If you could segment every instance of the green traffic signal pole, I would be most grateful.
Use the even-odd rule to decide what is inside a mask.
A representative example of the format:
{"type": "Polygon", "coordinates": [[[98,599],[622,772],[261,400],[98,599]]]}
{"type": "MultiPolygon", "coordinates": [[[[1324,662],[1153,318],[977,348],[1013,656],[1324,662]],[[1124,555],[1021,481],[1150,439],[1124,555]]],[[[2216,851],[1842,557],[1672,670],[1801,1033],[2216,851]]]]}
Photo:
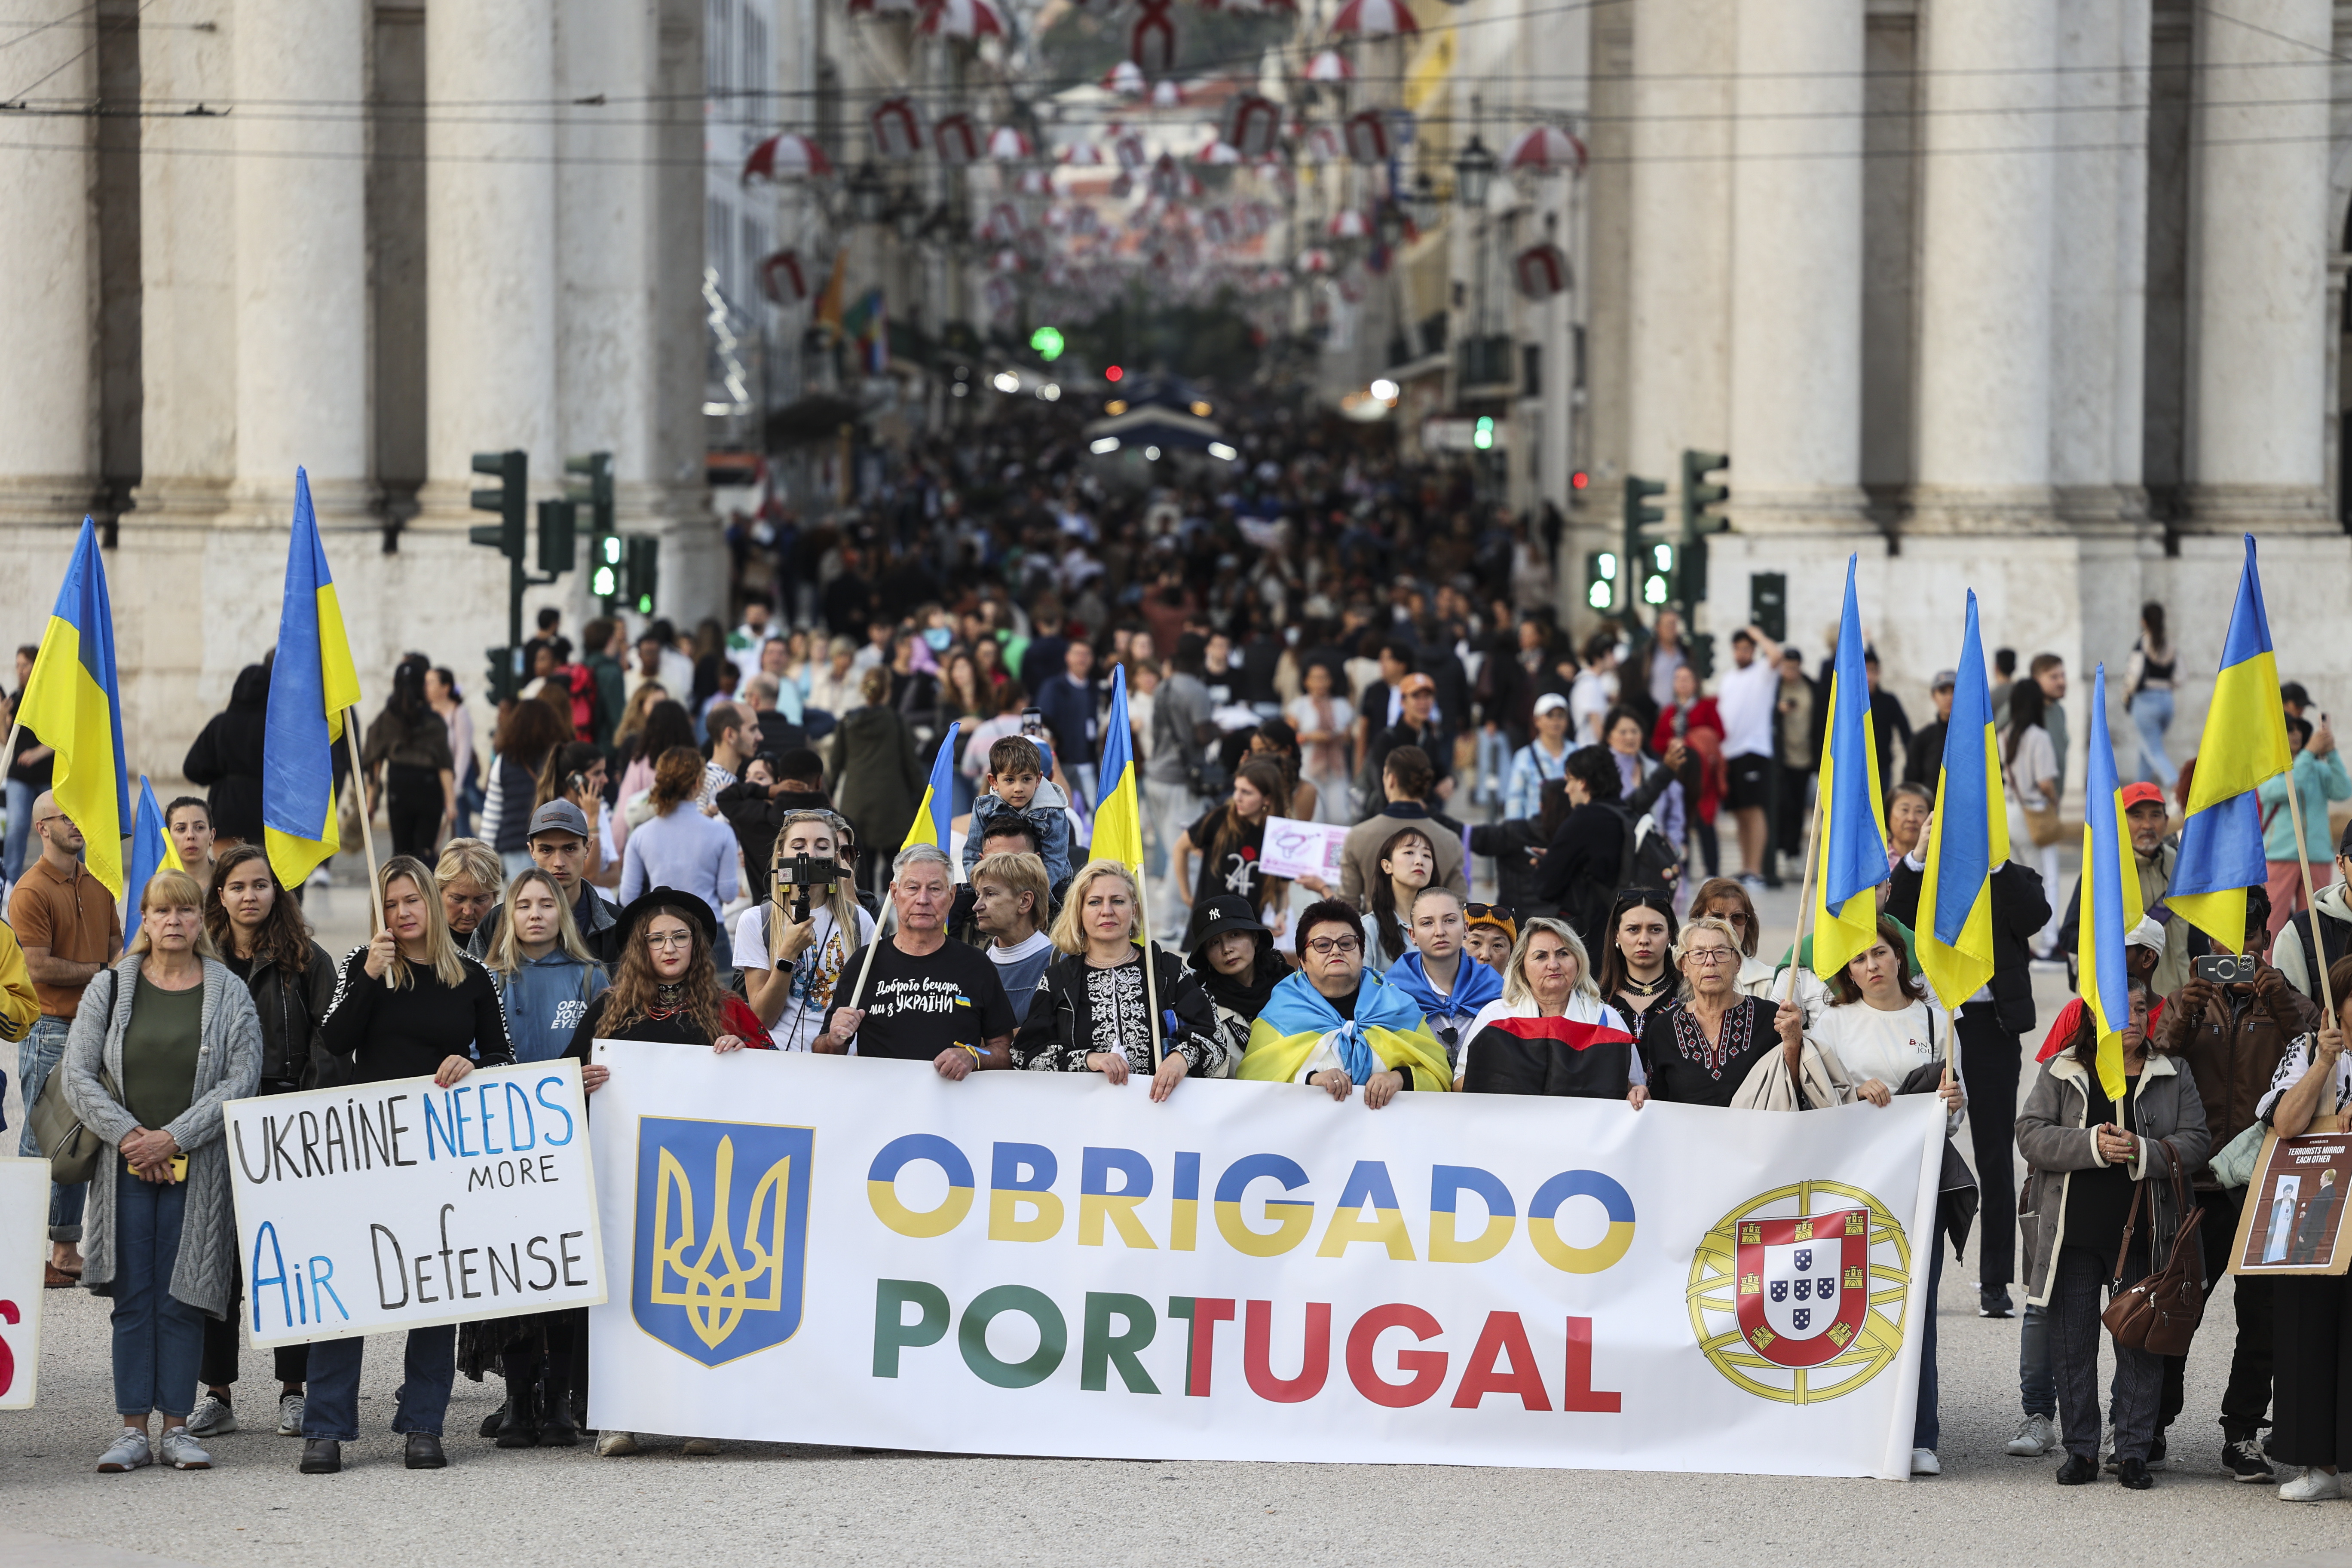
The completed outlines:
{"type": "Polygon", "coordinates": [[[1624,481],[1622,502],[1622,557],[1620,573],[1624,596],[1622,608],[1636,626],[1639,622],[1640,586],[1648,574],[1649,547],[1644,534],[1648,527],[1664,522],[1663,508],[1648,504],[1649,498],[1663,495],[1667,488],[1664,482],[1628,475],[1624,481]]]}

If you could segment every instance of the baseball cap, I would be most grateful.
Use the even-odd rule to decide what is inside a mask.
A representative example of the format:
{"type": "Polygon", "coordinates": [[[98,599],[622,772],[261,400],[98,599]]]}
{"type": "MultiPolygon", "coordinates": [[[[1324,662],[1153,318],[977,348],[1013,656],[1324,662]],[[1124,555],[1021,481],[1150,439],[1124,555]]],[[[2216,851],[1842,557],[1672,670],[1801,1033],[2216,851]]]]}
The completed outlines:
{"type": "Polygon", "coordinates": [[[1269,934],[1269,930],[1256,916],[1246,899],[1237,895],[1219,895],[1203,904],[1189,951],[1195,955],[1212,940],[1232,931],[1242,931],[1256,934],[1269,934]]]}
{"type": "Polygon", "coordinates": [[[1569,706],[1567,697],[1558,692],[1548,692],[1537,698],[1533,707],[1533,712],[1537,717],[1553,710],[1566,710],[1569,706]]]}
{"type": "Polygon", "coordinates": [[[2121,802],[2126,812],[2135,805],[2152,804],[2162,807],[2166,805],[2166,798],[2161,787],[2152,783],[2143,781],[2126,785],[2121,793],[2121,802]]]}
{"type": "Polygon", "coordinates": [[[2137,947],[2151,951],[2160,955],[2164,951],[2166,937],[2165,927],[2152,917],[2144,917],[2126,937],[2125,945],[2126,949],[2137,947]]]}
{"type": "Polygon", "coordinates": [[[1957,671],[1949,669],[1937,671],[1931,683],[1931,692],[1956,689],[1957,683],[1957,671]]]}
{"type": "Polygon", "coordinates": [[[558,798],[550,801],[537,808],[530,821],[526,839],[550,832],[567,833],[585,840],[589,836],[589,828],[583,812],[570,800],[558,798]]]}

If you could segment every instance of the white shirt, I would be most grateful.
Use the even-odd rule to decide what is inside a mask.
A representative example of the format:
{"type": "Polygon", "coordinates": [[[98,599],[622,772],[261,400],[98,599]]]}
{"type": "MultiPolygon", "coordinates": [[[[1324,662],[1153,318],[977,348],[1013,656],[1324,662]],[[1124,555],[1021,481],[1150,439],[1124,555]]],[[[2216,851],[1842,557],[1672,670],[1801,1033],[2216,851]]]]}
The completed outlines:
{"type": "MultiPolygon", "coordinates": [[[[845,963],[854,948],[872,940],[875,925],[872,916],[860,907],[858,942],[838,941],[837,926],[830,908],[812,907],[813,938],[794,963],[793,993],[771,1035],[778,1050],[808,1050],[821,1026],[845,963]]],[[[734,926],[732,961],[738,970],[768,972],[775,967],[765,925],[772,904],[764,900],[745,910],[734,926]]]]}
{"type": "Polygon", "coordinates": [[[2007,773],[2011,792],[2021,806],[2035,810],[2047,810],[2055,804],[2039,790],[2040,782],[2059,777],[2059,764],[2052,737],[2043,726],[2028,726],[2021,737],[2013,759],[2008,763],[2007,773]]]}
{"type": "MultiPolygon", "coordinates": [[[[1921,999],[1900,1010],[1882,1011],[1863,1001],[1828,1007],[1807,1028],[1815,1044],[1837,1057],[1856,1087],[1874,1078],[1894,1091],[1920,1066],[1941,1061],[1952,1039],[1952,1021],[1929,999],[1921,999]]],[[[1948,1136],[1958,1128],[1959,1115],[1956,1112],[1948,1114],[1948,1136]]],[[[1956,1058],[1953,1075],[1959,1077],[1956,1058]]]]}
{"type": "Polygon", "coordinates": [[[1586,669],[1574,678],[1569,700],[1572,738],[1580,744],[1599,742],[1601,738],[1599,732],[1600,721],[1616,700],[1618,680],[1613,673],[1606,674],[1586,669]]]}
{"type": "Polygon", "coordinates": [[[1724,753],[1727,757],[1770,756],[1772,719],[1780,678],[1776,668],[1759,656],[1745,666],[1735,665],[1720,677],[1717,703],[1725,726],[1724,753]]]}

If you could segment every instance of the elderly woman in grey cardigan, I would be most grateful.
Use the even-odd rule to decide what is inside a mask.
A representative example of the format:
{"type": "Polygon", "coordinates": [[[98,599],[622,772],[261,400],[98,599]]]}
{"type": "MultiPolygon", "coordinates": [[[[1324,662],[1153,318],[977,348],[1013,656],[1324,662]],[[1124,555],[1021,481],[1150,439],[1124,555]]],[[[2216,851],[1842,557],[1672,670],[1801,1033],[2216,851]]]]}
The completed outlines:
{"type": "Polygon", "coordinates": [[[187,873],[166,869],[151,879],[142,898],[142,928],[121,961],[88,985],[61,1062],[68,1100],[79,1121],[111,1150],[91,1182],[84,1234],[84,1286],[111,1300],[113,1378],[121,1428],[96,1468],[118,1474],[161,1461],[181,1469],[209,1468],[211,1458],[185,1429],[199,1373],[205,1318],[230,1312],[238,1270],[228,1156],[223,1135],[225,1101],[257,1093],[261,1062],[261,1029],[249,991],[216,956],[202,925],[202,890],[187,873]],[[155,1410],[163,1415],[160,1442],[151,1449],[148,1424],[155,1410]]]}

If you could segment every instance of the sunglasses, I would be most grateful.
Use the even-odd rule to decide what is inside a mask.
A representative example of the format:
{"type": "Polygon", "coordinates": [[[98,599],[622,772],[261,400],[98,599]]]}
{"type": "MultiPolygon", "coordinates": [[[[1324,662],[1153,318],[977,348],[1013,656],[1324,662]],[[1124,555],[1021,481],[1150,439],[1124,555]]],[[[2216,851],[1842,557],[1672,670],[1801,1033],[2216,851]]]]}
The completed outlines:
{"type": "Polygon", "coordinates": [[[1515,916],[1509,908],[1502,905],[1473,902],[1464,905],[1465,915],[1471,920],[1493,919],[1507,921],[1515,921],[1515,916]]]}

